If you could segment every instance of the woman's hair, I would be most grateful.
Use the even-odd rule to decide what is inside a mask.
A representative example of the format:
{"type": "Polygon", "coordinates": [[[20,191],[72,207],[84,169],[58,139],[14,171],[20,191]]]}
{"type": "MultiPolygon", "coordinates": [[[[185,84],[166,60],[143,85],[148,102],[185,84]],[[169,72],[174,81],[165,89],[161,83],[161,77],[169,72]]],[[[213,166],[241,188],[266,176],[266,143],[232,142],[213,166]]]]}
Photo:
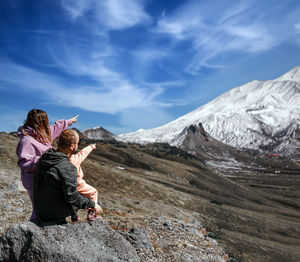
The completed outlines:
{"type": "Polygon", "coordinates": [[[49,126],[49,122],[47,113],[45,111],[38,109],[32,109],[32,110],[28,112],[27,118],[24,122],[23,131],[26,135],[26,128],[29,127],[36,131],[36,135],[35,139],[43,143],[52,142],[49,126]]]}

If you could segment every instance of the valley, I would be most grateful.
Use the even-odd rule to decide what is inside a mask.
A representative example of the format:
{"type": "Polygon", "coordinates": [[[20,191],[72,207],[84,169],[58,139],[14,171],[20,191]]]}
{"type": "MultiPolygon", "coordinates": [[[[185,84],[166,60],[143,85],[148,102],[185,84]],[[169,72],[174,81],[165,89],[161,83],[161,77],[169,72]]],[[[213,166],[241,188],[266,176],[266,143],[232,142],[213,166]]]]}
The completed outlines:
{"type": "MultiPolygon", "coordinates": [[[[112,225],[118,228],[126,228],[129,224],[144,225],[143,218],[159,217],[163,216],[188,222],[200,223],[209,231],[233,258],[242,261],[298,261],[299,253],[300,208],[299,204],[300,194],[300,174],[297,162],[286,159],[270,159],[264,156],[256,156],[247,152],[234,149],[225,145],[220,151],[216,151],[212,157],[213,147],[206,146],[209,150],[191,154],[181,149],[164,144],[155,144],[141,145],[114,141],[94,140],[81,136],[81,146],[96,142],[98,147],[81,166],[85,171],[86,181],[96,187],[100,193],[100,198],[106,210],[104,216],[112,225]]],[[[14,162],[15,158],[13,152],[17,139],[13,135],[1,134],[1,163],[6,163],[7,168],[18,171],[14,162]]],[[[6,212],[6,216],[1,218],[1,224],[8,226],[18,220],[25,220],[24,213],[28,216],[30,208],[26,207],[26,202],[23,198],[24,208],[23,213],[17,213],[14,208],[6,212]],[[9,220],[12,215],[15,219],[9,220]]],[[[9,181],[1,180],[2,188],[9,181]]],[[[209,140],[212,144],[218,142],[209,140]]]]}
{"type": "MultiPolygon", "coordinates": [[[[300,221],[300,172],[297,164],[286,159],[269,159],[263,156],[255,157],[245,152],[235,155],[236,161],[236,165],[232,165],[231,159],[235,156],[231,153],[231,158],[218,159],[214,159],[215,167],[204,158],[198,158],[179,149],[163,144],[155,144],[143,145],[120,143],[115,144],[103,143],[100,149],[105,148],[115,157],[109,156],[124,168],[117,177],[118,183],[112,189],[124,194],[122,198],[129,196],[148,202],[147,210],[139,206],[130,206],[137,212],[146,212],[157,213],[162,212],[157,204],[153,206],[153,201],[166,205],[172,216],[180,216],[179,209],[195,217],[217,236],[218,241],[225,246],[231,255],[245,261],[297,261],[299,256],[298,246],[300,245],[299,235],[300,221]]],[[[109,157],[101,150],[97,150],[92,158],[109,157]]],[[[94,171],[90,170],[89,177],[95,179],[94,171]]],[[[99,188],[112,182],[102,183],[100,178],[99,188]]],[[[207,158],[212,158],[208,154],[207,158]]]]}

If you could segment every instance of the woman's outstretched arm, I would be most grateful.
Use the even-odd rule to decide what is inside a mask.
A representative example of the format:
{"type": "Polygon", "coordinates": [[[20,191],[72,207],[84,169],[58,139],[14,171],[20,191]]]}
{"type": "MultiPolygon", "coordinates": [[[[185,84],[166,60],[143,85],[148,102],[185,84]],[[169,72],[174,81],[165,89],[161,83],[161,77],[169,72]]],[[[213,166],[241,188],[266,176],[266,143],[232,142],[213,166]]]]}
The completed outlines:
{"type": "Polygon", "coordinates": [[[79,115],[76,116],[68,120],[60,120],[56,121],[53,125],[50,125],[50,132],[52,140],[52,141],[61,134],[61,132],[68,128],[70,126],[74,123],[77,123],[77,119],[79,115]]]}

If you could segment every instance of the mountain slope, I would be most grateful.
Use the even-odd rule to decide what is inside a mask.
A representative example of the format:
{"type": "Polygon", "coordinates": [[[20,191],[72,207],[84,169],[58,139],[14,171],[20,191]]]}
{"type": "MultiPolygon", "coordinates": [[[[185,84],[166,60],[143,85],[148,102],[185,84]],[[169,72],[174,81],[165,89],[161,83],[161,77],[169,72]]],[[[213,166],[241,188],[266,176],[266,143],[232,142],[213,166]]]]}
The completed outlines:
{"type": "Polygon", "coordinates": [[[300,67],[297,67],[277,79],[265,81],[253,81],[233,89],[215,99],[209,103],[165,125],[157,128],[146,130],[140,130],[131,133],[119,135],[117,139],[122,141],[142,143],[161,142],[166,142],[172,145],[180,146],[184,138],[178,135],[186,128],[191,125],[196,125],[201,122],[204,128],[212,137],[224,143],[241,148],[277,150],[284,152],[289,150],[286,146],[282,145],[300,126],[300,67]]]}

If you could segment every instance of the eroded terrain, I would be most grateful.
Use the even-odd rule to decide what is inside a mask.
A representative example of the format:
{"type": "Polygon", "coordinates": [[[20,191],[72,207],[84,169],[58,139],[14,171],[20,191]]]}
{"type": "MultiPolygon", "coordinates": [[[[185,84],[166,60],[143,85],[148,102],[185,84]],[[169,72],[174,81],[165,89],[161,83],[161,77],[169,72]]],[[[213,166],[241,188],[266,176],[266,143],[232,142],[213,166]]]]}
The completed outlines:
{"type": "MultiPolygon", "coordinates": [[[[186,225],[195,223],[197,231],[202,233],[203,226],[223,246],[230,256],[242,261],[299,261],[300,253],[299,249],[300,213],[299,203],[300,195],[300,180],[299,167],[296,162],[292,162],[287,159],[269,159],[263,156],[253,156],[247,153],[231,151],[226,148],[219,148],[220,153],[205,152],[192,154],[166,144],[153,144],[143,146],[112,141],[97,141],[97,148],[82,164],[86,181],[98,189],[99,197],[105,208],[104,218],[118,230],[130,230],[131,226],[149,228],[156,253],[140,254],[141,257],[146,256],[149,261],[175,261],[174,257],[183,247],[193,254],[200,254],[203,246],[199,245],[201,237],[192,243],[197,237],[187,230],[191,236],[183,240],[180,236],[186,231],[178,232],[181,221],[186,225]],[[154,221],[159,217],[168,218],[175,230],[165,229],[165,235],[157,231],[154,221]],[[170,237],[168,244],[163,242],[168,236],[170,237]],[[166,238],[159,238],[160,233],[166,238]]],[[[12,135],[1,133],[1,194],[12,198],[10,202],[2,203],[1,210],[4,214],[1,218],[2,231],[10,225],[28,219],[30,208],[26,192],[21,191],[21,185],[16,182],[19,174],[14,149],[18,139],[12,135]]],[[[92,142],[84,138],[82,142],[82,147],[92,142]]],[[[189,259],[182,254],[179,260],[189,259]]],[[[82,211],[81,216],[86,216],[82,211]]],[[[225,255],[220,251],[220,256],[225,255]]]]}

